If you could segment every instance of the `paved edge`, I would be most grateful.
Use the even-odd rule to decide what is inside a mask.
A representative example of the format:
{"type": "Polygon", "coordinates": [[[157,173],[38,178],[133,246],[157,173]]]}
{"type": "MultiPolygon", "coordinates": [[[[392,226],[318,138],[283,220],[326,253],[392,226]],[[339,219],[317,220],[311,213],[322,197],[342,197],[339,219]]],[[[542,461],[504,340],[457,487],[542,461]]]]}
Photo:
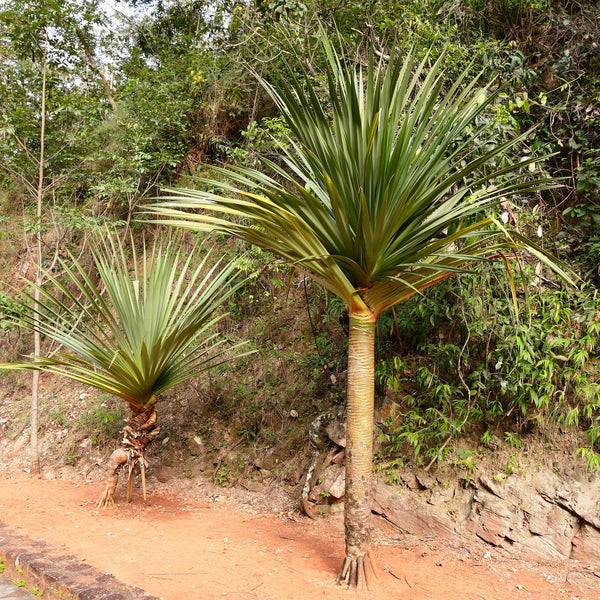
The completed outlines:
{"type": "Polygon", "coordinates": [[[109,573],[104,573],[94,567],[83,562],[73,555],[64,555],[42,540],[34,540],[22,534],[18,534],[0,521],[0,573],[20,587],[25,588],[38,597],[50,600],[162,600],[140,588],[125,584],[109,573]]]}

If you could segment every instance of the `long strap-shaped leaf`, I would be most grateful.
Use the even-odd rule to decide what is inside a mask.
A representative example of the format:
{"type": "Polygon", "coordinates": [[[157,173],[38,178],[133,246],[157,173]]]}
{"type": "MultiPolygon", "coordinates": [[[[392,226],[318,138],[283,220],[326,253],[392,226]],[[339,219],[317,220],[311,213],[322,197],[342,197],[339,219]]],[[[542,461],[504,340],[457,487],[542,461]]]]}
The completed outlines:
{"type": "Polygon", "coordinates": [[[193,252],[182,265],[178,253],[155,246],[148,252],[145,247],[140,261],[135,253],[130,263],[121,244],[110,238],[92,254],[105,293],[101,291],[81,264],[71,257],[70,264],[63,260],[61,264],[67,284],[50,274],[48,284],[40,288],[40,311],[24,313],[18,322],[61,344],[66,350],[49,357],[28,357],[32,362],[0,365],[1,368],[37,369],[59,374],[123,398],[136,410],[141,410],[156,400],[157,395],[232,356],[244,353],[243,344],[225,344],[225,340],[214,333],[214,326],[223,317],[216,312],[244,282],[237,281],[235,264],[210,266],[206,255],[197,267],[192,268],[193,252]]]}
{"type": "Polygon", "coordinates": [[[565,271],[524,237],[511,236],[487,217],[498,199],[546,190],[558,185],[553,179],[533,179],[525,167],[546,157],[529,156],[520,161],[518,151],[531,131],[490,147],[482,142],[487,127],[481,118],[498,99],[502,88],[478,87],[481,74],[471,77],[468,71],[456,79],[443,94],[442,56],[428,70],[429,56],[417,63],[412,55],[386,63],[371,58],[367,66],[354,68],[337,55],[328,39],[321,40],[328,60],[326,71],[328,97],[320,97],[309,73],[298,75],[290,68],[290,85],[277,88],[258,78],[280,110],[292,134],[280,164],[264,161],[268,173],[242,167],[214,168],[215,178],[198,180],[199,189],[172,190],[149,210],[170,224],[204,231],[220,231],[261,247],[298,267],[345,301],[352,309],[369,310],[378,315],[384,308],[487,256],[497,257],[502,244],[514,251],[528,249],[564,277],[565,271]]]}

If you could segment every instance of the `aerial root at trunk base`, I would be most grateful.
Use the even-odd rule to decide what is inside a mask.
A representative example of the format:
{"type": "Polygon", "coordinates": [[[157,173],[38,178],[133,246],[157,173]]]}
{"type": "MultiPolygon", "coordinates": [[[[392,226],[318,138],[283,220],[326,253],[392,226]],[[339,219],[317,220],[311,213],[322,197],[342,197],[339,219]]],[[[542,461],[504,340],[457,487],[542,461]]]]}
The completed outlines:
{"type": "Polygon", "coordinates": [[[122,448],[117,448],[111,455],[108,463],[107,470],[109,474],[108,479],[103,492],[98,501],[96,507],[98,509],[115,509],[114,494],[118,483],[119,477],[118,472],[121,466],[128,461],[128,453],[122,448]]]}
{"type": "Polygon", "coordinates": [[[375,579],[379,579],[376,567],[369,553],[355,557],[346,557],[343,564],[337,579],[337,584],[353,589],[364,590],[369,589],[372,585],[375,579]]]}
{"type": "Polygon", "coordinates": [[[103,492],[97,502],[96,508],[100,510],[107,510],[116,508],[114,500],[114,494],[119,480],[118,474],[114,474],[109,480],[106,484],[103,492]]]}
{"type": "Polygon", "coordinates": [[[143,497],[146,501],[146,481],[145,472],[147,464],[144,454],[145,447],[156,438],[160,431],[160,427],[156,423],[157,419],[156,412],[152,407],[129,418],[123,430],[124,437],[122,443],[122,447],[114,451],[109,460],[107,468],[108,474],[106,486],[97,504],[97,509],[115,509],[114,495],[118,482],[120,469],[126,462],[128,467],[127,494],[127,502],[130,502],[132,497],[135,477],[135,469],[139,465],[141,477],[143,497]]]}

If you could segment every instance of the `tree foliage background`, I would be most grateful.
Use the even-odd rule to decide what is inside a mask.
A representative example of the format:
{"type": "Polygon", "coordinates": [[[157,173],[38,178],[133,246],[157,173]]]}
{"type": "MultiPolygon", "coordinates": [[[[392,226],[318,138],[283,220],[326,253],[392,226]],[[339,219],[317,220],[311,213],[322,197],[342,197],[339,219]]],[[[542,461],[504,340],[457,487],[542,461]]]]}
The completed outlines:
{"type": "MultiPolygon", "coordinates": [[[[595,1],[517,0],[336,1],[136,0],[107,3],[94,0],[1,0],[0,5],[0,202],[4,265],[13,273],[20,257],[10,253],[10,245],[43,231],[46,269],[53,266],[53,256],[85,253],[89,233],[106,226],[142,228],[134,214],[164,186],[193,185],[191,177],[202,174],[206,163],[258,166],[262,157],[273,158],[288,134],[273,104],[256,83],[254,74],[276,83],[288,67],[304,66],[323,90],[323,55],[316,38],[321,27],[356,60],[364,60],[371,46],[382,56],[414,48],[419,57],[431,52],[432,61],[444,51],[444,70],[449,83],[472,62],[484,70],[484,80],[506,85],[497,103],[480,118],[488,127],[490,144],[536,126],[521,148],[529,156],[554,155],[531,166],[537,172],[563,178],[561,188],[498,206],[497,214],[538,239],[542,245],[570,263],[583,281],[579,290],[566,290],[533,260],[520,265],[526,282],[519,293],[524,315],[516,322],[504,277],[492,266],[476,276],[448,280],[443,286],[382,315],[379,325],[377,394],[393,403],[403,419],[385,418],[381,424],[390,465],[402,454],[425,465],[450,454],[458,461],[454,441],[466,432],[485,446],[498,435],[509,445],[536,428],[573,426],[581,433],[580,450],[591,467],[600,466],[600,392],[597,385],[599,316],[596,292],[600,279],[600,7],[595,1]],[[47,131],[42,223],[36,222],[33,197],[41,122],[41,50],[48,43],[47,131]]],[[[343,348],[322,332],[345,321],[341,307],[304,283],[296,294],[308,302],[315,352],[313,366],[343,372],[343,348]]],[[[264,272],[270,256],[246,250],[247,271],[255,275],[231,311],[237,319],[255,318],[284,284],[264,272]]],[[[24,285],[8,274],[0,291],[1,313],[17,310],[10,285],[24,285]]],[[[269,437],[263,422],[254,429],[244,424],[245,435],[269,437]]],[[[322,387],[324,404],[338,402],[327,382],[322,387]]],[[[238,255],[243,249],[229,245],[225,251],[238,255]]]]}

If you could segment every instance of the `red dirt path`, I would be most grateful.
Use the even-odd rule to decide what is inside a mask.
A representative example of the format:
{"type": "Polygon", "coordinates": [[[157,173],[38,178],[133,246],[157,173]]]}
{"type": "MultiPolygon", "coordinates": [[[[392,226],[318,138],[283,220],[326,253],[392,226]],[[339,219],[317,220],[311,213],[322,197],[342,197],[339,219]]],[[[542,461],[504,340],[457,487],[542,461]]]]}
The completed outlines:
{"type": "Polygon", "coordinates": [[[199,487],[180,496],[149,491],[147,502],[137,498],[129,505],[120,504],[116,511],[98,513],[94,506],[101,487],[18,475],[0,478],[0,520],[18,532],[44,540],[68,554],[72,554],[103,571],[111,573],[124,582],[138,586],[166,600],[220,599],[297,600],[369,598],[375,600],[418,599],[451,600],[594,600],[600,596],[600,569],[569,561],[559,564],[526,563],[507,557],[505,552],[474,544],[467,548],[442,540],[423,540],[403,535],[378,520],[375,533],[375,556],[382,571],[380,583],[370,592],[348,592],[335,587],[334,580],[343,552],[343,523],[341,515],[312,521],[296,512],[290,515],[252,514],[228,502],[213,502],[199,487]]]}

